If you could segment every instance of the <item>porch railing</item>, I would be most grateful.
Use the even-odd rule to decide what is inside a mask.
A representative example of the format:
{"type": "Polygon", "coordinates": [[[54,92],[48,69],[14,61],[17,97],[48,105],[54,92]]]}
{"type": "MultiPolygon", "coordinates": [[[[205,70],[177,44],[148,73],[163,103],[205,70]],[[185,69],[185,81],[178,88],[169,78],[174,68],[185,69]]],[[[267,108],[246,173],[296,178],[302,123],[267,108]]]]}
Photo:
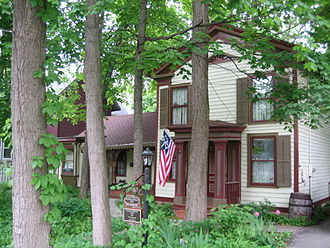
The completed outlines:
{"type": "Polygon", "coordinates": [[[240,185],[238,181],[234,181],[232,182],[226,182],[226,194],[227,204],[234,204],[239,203],[240,199],[240,185]]]}
{"type": "Polygon", "coordinates": [[[7,176],[5,172],[4,171],[0,171],[0,184],[2,182],[6,182],[12,179],[12,177],[11,176],[7,176]]]}

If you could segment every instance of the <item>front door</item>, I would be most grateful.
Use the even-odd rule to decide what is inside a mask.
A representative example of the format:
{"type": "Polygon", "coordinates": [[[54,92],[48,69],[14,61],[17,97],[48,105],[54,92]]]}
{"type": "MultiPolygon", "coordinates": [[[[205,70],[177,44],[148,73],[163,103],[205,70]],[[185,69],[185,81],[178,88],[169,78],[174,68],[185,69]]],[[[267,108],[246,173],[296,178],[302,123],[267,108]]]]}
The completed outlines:
{"type": "Polygon", "coordinates": [[[227,202],[228,204],[232,204],[239,203],[240,199],[240,143],[238,142],[229,142],[227,148],[227,163],[226,184],[226,191],[225,191],[227,202]]]}

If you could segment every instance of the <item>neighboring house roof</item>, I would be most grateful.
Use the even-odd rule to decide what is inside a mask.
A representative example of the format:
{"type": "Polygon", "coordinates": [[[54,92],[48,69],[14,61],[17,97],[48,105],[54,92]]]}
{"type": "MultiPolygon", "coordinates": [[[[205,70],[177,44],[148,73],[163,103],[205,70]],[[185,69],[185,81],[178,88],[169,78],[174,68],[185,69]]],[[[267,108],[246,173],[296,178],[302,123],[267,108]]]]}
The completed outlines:
{"type": "MultiPolygon", "coordinates": [[[[130,147],[133,147],[134,143],[134,115],[122,115],[120,116],[109,116],[104,120],[105,132],[105,141],[107,149],[118,149],[130,147]]],[[[144,145],[155,146],[156,142],[157,132],[157,112],[149,112],[147,113],[143,113],[143,141],[144,145]]],[[[79,133],[78,137],[84,137],[86,132],[84,132],[80,134],[79,133]]]]}
{"type": "MultiPolygon", "coordinates": [[[[86,123],[82,121],[80,121],[75,125],[74,125],[67,119],[65,119],[58,123],[58,126],[53,127],[55,126],[48,125],[47,128],[47,132],[53,134],[57,137],[72,137],[77,135],[84,131],[86,128],[86,123]]],[[[114,111],[118,111],[117,115],[121,113],[118,112],[120,112],[125,115],[126,111],[126,110],[121,107],[117,101],[114,101],[114,102],[109,109],[105,110],[105,115],[112,115],[113,110],[114,111]]],[[[83,88],[84,81],[79,81],[77,91],[80,96],[80,97],[76,102],[76,104],[85,104],[86,102],[85,92],[83,88]]],[[[60,94],[66,94],[67,91],[71,89],[69,84],[64,90],[62,90],[60,94]]],[[[106,101],[104,98],[103,100],[104,104],[106,101]]],[[[82,108],[86,109],[86,105],[82,108]]]]}

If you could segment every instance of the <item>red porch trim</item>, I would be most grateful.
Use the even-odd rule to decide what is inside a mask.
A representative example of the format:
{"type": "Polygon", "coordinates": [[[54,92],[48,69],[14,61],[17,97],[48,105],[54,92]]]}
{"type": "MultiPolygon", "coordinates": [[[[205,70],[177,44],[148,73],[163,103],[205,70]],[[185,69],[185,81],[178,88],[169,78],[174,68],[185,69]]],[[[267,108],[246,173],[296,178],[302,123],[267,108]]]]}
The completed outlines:
{"type": "Polygon", "coordinates": [[[215,159],[215,170],[214,191],[214,198],[223,199],[225,198],[225,183],[226,179],[227,159],[226,155],[227,145],[228,141],[214,141],[215,159]]]}
{"type": "Polygon", "coordinates": [[[173,203],[174,199],[173,198],[161,197],[157,197],[156,195],[155,200],[155,201],[168,202],[169,202],[173,203]]]}
{"type": "Polygon", "coordinates": [[[186,191],[185,172],[185,159],[184,161],[185,155],[184,146],[184,142],[179,142],[175,141],[176,145],[176,167],[177,165],[176,172],[175,192],[175,196],[184,196],[186,195],[186,191]]]}

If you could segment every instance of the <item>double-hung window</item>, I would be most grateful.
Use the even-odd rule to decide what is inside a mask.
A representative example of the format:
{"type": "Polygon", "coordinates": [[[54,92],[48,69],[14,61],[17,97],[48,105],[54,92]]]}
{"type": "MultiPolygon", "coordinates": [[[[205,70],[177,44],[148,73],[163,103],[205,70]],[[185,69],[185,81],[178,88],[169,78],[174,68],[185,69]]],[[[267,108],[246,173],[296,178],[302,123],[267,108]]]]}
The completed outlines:
{"type": "Polygon", "coordinates": [[[11,160],[12,158],[12,149],[8,147],[4,147],[3,152],[3,159],[6,160],[11,160]]]}
{"type": "Polygon", "coordinates": [[[271,136],[267,137],[250,137],[251,151],[251,185],[275,185],[275,153],[276,141],[275,136],[271,136]]]}
{"type": "Polygon", "coordinates": [[[252,84],[255,90],[255,94],[254,96],[256,100],[252,103],[252,121],[266,121],[271,119],[271,115],[274,108],[273,104],[270,101],[271,97],[269,95],[273,87],[273,83],[272,76],[268,76],[267,78],[263,79],[253,79],[252,84]]]}
{"type": "Polygon", "coordinates": [[[188,124],[188,87],[181,87],[179,88],[172,88],[172,102],[171,109],[172,123],[170,124],[177,125],[188,124]]]}

